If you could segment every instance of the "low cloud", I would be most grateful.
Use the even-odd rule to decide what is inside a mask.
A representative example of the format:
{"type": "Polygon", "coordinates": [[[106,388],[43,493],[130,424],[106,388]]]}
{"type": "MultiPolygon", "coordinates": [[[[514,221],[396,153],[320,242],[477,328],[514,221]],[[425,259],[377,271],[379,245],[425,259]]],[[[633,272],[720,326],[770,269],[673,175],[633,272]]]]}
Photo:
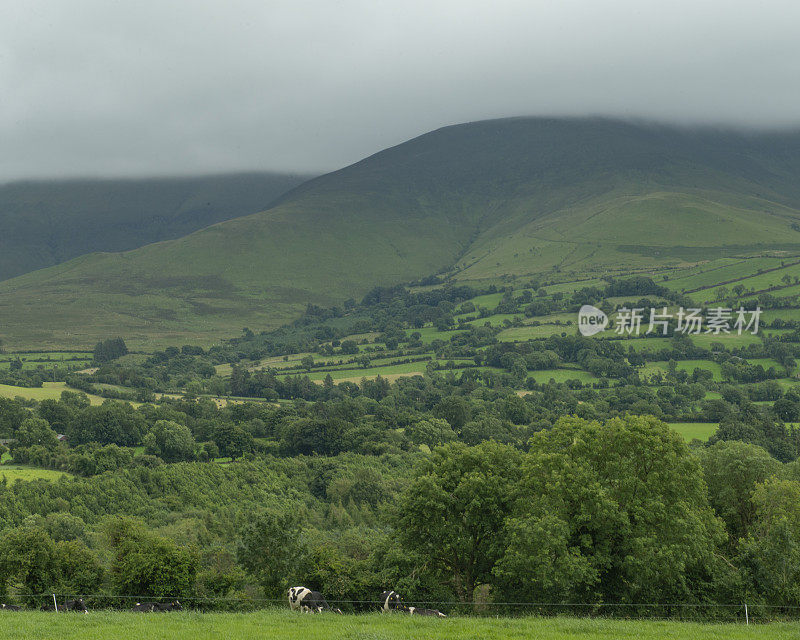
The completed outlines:
{"type": "Polygon", "coordinates": [[[283,2],[235,1],[227,3],[190,1],[121,3],[99,0],[33,2],[6,6],[0,28],[0,180],[46,176],[179,174],[246,169],[316,171],[335,168],[439,126],[472,120],[517,115],[604,115],[647,118],[682,123],[710,123],[757,127],[796,127],[800,125],[800,37],[800,4],[792,2],[668,2],[591,0],[460,2],[283,2]]]}

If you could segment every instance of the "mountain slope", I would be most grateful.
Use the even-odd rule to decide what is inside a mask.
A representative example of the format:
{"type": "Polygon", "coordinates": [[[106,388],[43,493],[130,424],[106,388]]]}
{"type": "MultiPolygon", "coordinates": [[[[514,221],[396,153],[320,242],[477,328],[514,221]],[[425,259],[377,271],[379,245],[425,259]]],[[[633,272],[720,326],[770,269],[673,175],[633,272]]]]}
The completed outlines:
{"type": "Polygon", "coordinates": [[[310,177],[285,174],[253,173],[179,178],[31,181],[16,182],[0,185],[0,273],[0,281],[46,267],[92,252],[128,250],[158,241],[177,238],[212,224],[262,210],[282,194],[310,177]]]}
{"type": "Polygon", "coordinates": [[[449,269],[458,280],[547,271],[605,273],[634,266],[666,265],[734,253],[756,253],[766,250],[800,251],[800,134],[749,134],[709,129],[685,129],[602,120],[520,118],[467,124],[441,129],[381,152],[347,168],[313,179],[284,194],[266,211],[217,224],[187,236],[122,253],[91,255],[0,284],[0,328],[7,343],[87,344],[101,336],[119,333],[140,344],[201,340],[206,342],[248,327],[261,330],[294,317],[307,302],[329,304],[360,295],[374,285],[394,283],[449,269]]]}

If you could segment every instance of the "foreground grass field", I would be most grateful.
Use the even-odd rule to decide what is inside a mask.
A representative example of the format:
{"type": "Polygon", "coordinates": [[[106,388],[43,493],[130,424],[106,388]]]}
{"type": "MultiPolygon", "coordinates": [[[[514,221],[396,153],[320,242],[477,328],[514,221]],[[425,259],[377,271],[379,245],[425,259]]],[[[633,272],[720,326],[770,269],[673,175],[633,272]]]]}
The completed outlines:
{"type": "Polygon", "coordinates": [[[545,640],[557,640],[580,637],[586,640],[601,639],[652,639],[731,640],[767,637],[774,640],[797,638],[800,634],[800,623],[776,623],[768,625],[715,624],[651,621],[609,621],[575,618],[460,618],[436,619],[374,614],[337,616],[332,614],[313,616],[282,611],[241,614],[224,613],[204,614],[189,612],[165,614],[144,614],[95,612],[88,615],[32,612],[0,613],[0,637],[6,639],[115,640],[126,637],[142,640],[167,640],[189,638],[196,640],[240,640],[282,638],[301,638],[305,640],[340,639],[374,640],[391,639],[510,639],[533,638],[545,640]]]}

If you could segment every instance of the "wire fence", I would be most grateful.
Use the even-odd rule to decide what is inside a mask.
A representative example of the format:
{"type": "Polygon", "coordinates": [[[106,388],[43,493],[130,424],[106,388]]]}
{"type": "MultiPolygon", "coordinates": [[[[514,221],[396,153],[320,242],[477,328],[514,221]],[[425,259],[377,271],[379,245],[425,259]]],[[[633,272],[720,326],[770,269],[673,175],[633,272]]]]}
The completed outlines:
{"type": "MultiPolygon", "coordinates": [[[[440,611],[449,616],[516,617],[527,616],[643,620],[676,620],[706,622],[728,622],[750,624],[780,621],[800,621],[800,605],[690,603],[590,603],[516,602],[489,602],[429,601],[409,600],[402,603],[406,606],[440,611]]],[[[168,604],[178,601],[180,608],[209,612],[240,612],[288,607],[288,598],[236,597],[178,595],[167,597],[148,595],[73,594],[46,593],[30,594],[16,593],[2,601],[5,607],[18,606],[24,609],[55,609],[54,601],[59,610],[65,610],[68,602],[81,599],[89,610],[130,610],[139,603],[150,602],[168,604]]],[[[328,606],[348,614],[376,612],[382,609],[384,602],[378,599],[327,599],[328,606]]]]}

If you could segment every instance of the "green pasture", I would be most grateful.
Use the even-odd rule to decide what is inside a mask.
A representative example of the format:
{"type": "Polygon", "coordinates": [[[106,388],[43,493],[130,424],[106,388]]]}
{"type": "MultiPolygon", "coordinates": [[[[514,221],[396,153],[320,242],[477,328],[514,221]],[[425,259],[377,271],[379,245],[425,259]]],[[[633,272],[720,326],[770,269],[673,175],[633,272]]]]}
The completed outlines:
{"type": "Polygon", "coordinates": [[[727,267],[731,265],[743,262],[745,258],[727,257],[710,260],[704,260],[688,266],[677,267],[665,270],[659,280],[672,289],[668,282],[684,279],[711,271],[715,271],[723,267],[727,267]],[[666,279],[662,278],[664,274],[668,277],[666,279]]]}
{"type": "Polygon", "coordinates": [[[12,483],[17,480],[28,481],[41,479],[55,481],[67,475],[60,471],[45,469],[10,463],[0,465],[0,483],[4,478],[8,483],[12,483]]]}
{"type": "MultiPolygon", "coordinates": [[[[0,384],[0,396],[8,398],[22,397],[26,399],[39,401],[47,399],[60,399],[62,391],[78,391],[67,387],[66,382],[45,382],[41,388],[32,388],[22,387],[0,384]]],[[[99,405],[106,400],[99,396],[91,394],[87,394],[92,404],[99,405]]]]}
{"type": "Polygon", "coordinates": [[[483,307],[491,311],[495,309],[504,296],[503,291],[498,293],[488,294],[475,297],[470,300],[475,306],[476,308],[483,307]]]}
{"type": "MultiPolygon", "coordinates": [[[[716,301],[719,290],[724,287],[729,295],[739,284],[749,291],[760,291],[775,287],[782,287],[771,294],[777,296],[796,295],[800,290],[797,285],[789,286],[782,280],[785,276],[789,276],[791,285],[795,277],[800,278],[800,265],[792,265],[762,273],[754,273],[750,276],[739,280],[701,290],[689,295],[694,299],[700,301],[716,301]]],[[[732,278],[721,278],[716,282],[723,282],[732,278]]],[[[797,259],[792,257],[791,262],[797,259]]]]}
{"type": "MultiPolygon", "coordinates": [[[[524,315],[520,313],[515,314],[496,314],[482,318],[477,318],[466,323],[469,325],[479,327],[486,326],[487,322],[490,326],[497,327],[501,327],[506,320],[510,322],[516,319],[524,320],[524,315]]],[[[475,314],[466,314],[470,316],[475,314]]]]}
{"type": "Polygon", "coordinates": [[[690,442],[695,439],[706,441],[715,433],[720,423],[702,423],[694,422],[692,423],[669,423],[669,426],[683,437],[685,441],[690,442]]]}
{"type": "Polygon", "coordinates": [[[303,371],[285,375],[307,375],[312,380],[324,380],[329,373],[333,380],[359,378],[364,377],[369,378],[373,378],[379,375],[384,376],[397,375],[399,374],[408,375],[416,373],[425,373],[427,361],[421,361],[410,363],[364,368],[356,365],[349,368],[337,369],[333,371],[313,371],[310,373],[303,371]]]}
{"type": "Polygon", "coordinates": [[[631,348],[638,353],[654,353],[670,347],[670,338],[643,337],[639,338],[628,339],[618,342],[626,351],[631,348]]]}
{"type": "Polygon", "coordinates": [[[600,278],[589,278],[575,281],[571,281],[545,286],[548,295],[556,293],[570,293],[589,287],[594,287],[603,288],[608,284],[600,278]]]}
{"type": "Polygon", "coordinates": [[[800,636],[800,623],[774,623],[767,625],[723,624],[636,620],[606,620],[594,618],[486,617],[449,617],[445,619],[396,615],[367,614],[338,616],[334,614],[308,615],[286,610],[249,613],[200,613],[184,611],[165,614],[143,614],[97,611],[88,615],[41,612],[0,613],[0,635],[7,640],[37,640],[57,638],[61,640],[117,640],[125,636],[142,640],[221,640],[291,639],[324,640],[335,638],[339,640],[519,640],[532,638],[538,640],[564,640],[578,638],[585,640],[748,640],[752,639],[789,640],[800,636]]]}
{"type": "Polygon", "coordinates": [[[548,323],[535,326],[511,327],[502,331],[497,335],[497,339],[502,342],[510,342],[525,341],[531,339],[545,338],[565,332],[569,335],[574,335],[576,332],[576,325],[557,325],[548,323]]]}
{"type": "MultiPolygon", "coordinates": [[[[707,268],[699,267],[695,273],[678,277],[673,277],[662,283],[669,288],[677,291],[696,289],[702,287],[710,287],[721,282],[756,276],[759,269],[768,269],[779,267],[782,262],[792,261],[788,258],[759,257],[747,259],[723,259],[709,263],[707,268]]],[[[773,276],[778,283],[782,275],[778,270],[767,274],[762,274],[768,282],[769,276],[773,276]]],[[[699,293],[703,299],[707,299],[708,289],[699,293]]],[[[747,288],[752,287],[742,279],[741,283],[747,288]]],[[[732,282],[728,287],[735,286],[739,282],[732,282]]],[[[800,265],[794,268],[800,269],[800,265]]]]}
{"type": "Polygon", "coordinates": [[[690,335],[692,342],[696,345],[710,350],[712,343],[720,343],[730,350],[745,347],[751,344],[757,344],[761,342],[760,336],[749,333],[743,333],[740,335],[734,332],[727,334],[722,333],[717,335],[705,333],[694,335],[690,335]]]}
{"type": "MultiPolygon", "coordinates": [[[[793,320],[800,321],[800,308],[793,308],[789,309],[779,309],[763,310],[761,316],[761,323],[768,323],[779,318],[785,320],[793,320]]],[[[774,331],[771,329],[764,329],[765,332],[774,331]]]]}
{"type": "Polygon", "coordinates": [[[55,351],[46,353],[30,352],[23,352],[0,354],[0,370],[9,369],[11,362],[18,359],[22,362],[23,370],[27,370],[36,369],[42,366],[45,370],[54,368],[55,366],[73,368],[82,368],[88,365],[92,359],[92,354],[88,352],[80,353],[55,351]]]}

